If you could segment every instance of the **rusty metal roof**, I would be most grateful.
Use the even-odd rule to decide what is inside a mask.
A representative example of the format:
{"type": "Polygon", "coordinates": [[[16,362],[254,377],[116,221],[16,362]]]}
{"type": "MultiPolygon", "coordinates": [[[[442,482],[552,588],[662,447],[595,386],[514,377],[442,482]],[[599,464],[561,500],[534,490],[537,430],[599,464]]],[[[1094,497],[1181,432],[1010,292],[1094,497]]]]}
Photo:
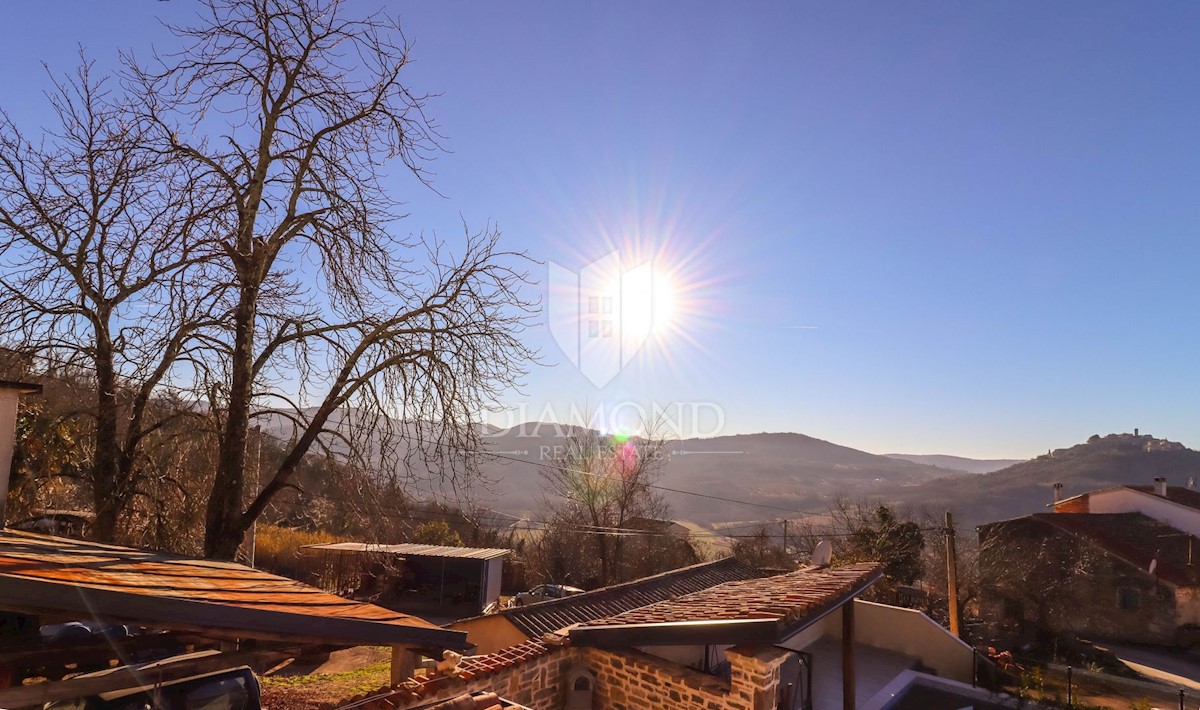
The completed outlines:
{"type": "Polygon", "coordinates": [[[188,630],[219,637],[254,638],[351,645],[365,644],[406,645],[457,648],[465,646],[465,633],[446,630],[420,618],[329,594],[308,585],[242,565],[5,529],[0,532],[0,610],[74,618],[88,618],[158,628],[188,630]]]}
{"type": "Polygon", "coordinates": [[[431,545],[415,543],[385,544],[354,542],[342,542],[307,545],[303,548],[326,551],[357,553],[376,553],[402,556],[477,559],[485,560],[498,558],[510,554],[511,550],[499,548],[480,548],[431,545]]]}

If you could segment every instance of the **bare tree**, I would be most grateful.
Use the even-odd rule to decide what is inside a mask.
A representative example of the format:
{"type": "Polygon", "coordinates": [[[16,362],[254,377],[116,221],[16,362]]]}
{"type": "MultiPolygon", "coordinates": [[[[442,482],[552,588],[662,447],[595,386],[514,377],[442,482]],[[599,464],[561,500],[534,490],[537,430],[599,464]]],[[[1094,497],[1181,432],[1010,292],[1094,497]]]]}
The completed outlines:
{"type": "Polygon", "coordinates": [[[397,164],[426,184],[425,163],[439,148],[436,128],[424,113],[426,98],[412,93],[401,80],[410,52],[397,22],[381,15],[348,19],[339,0],[203,0],[204,13],[195,26],[171,28],[188,46],[178,54],[157,58],[153,69],[127,58],[128,76],[145,100],[141,109],[173,152],[218,182],[229,206],[230,229],[221,237],[222,262],[233,296],[222,344],[205,362],[206,394],[215,416],[219,453],[206,519],[205,553],[231,559],[248,528],[289,480],[313,445],[336,447],[342,457],[415,456],[441,476],[463,476],[481,442],[473,418],[522,375],[531,354],[518,338],[535,305],[522,297],[524,258],[500,249],[496,228],[468,234],[456,255],[438,238],[398,237],[393,230],[402,215],[399,202],[381,185],[385,166],[397,164]],[[255,416],[282,417],[291,423],[289,449],[248,505],[242,505],[248,431],[255,416]],[[378,442],[374,451],[363,450],[366,441],[378,442]]]}
{"type": "Polygon", "coordinates": [[[120,97],[93,75],[93,65],[83,58],[76,73],[55,80],[49,98],[57,123],[35,139],[26,138],[7,114],[0,113],[0,248],[5,276],[0,282],[0,333],[10,348],[57,363],[59,358],[94,374],[95,402],[79,404],[82,415],[94,418],[94,455],[88,475],[96,512],[93,534],[111,541],[122,513],[138,490],[143,439],[186,410],[154,415],[153,399],[188,357],[199,333],[215,320],[210,314],[220,287],[207,290],[200,269],[208,257],[206,232],[218,214],[201,174],[189,171],[186,163],[152,149],[147,124],[134,118],[120,97]]]}
{"type": "Polygon", "coordinates": [[[1089,608],[1094,602],[1096,576],[1107,563],[1104,554],[1091,546],[1028,517],[982,525],[979,530],[978,565],[981,594],[982,615],[992,620],[1030,621],[1042,635],[1073,630],[1075,624],[1083,619],[1080,610],[1089,608]]]}
{"type": "Polygon", "coordinates": [[[636,519],[660,519],[669,515],[669,508],[662,496],[652,487],[664,468],[665,442],[653,433],[638,437],[610,437],[588,428],[574,427],[553,459],[541,468],[541,477],[545,481],[544,504],[551,511],[549,523],[575,535],[583,535],[590,540],[598,562],[598,584],[607,585],[621,578],[625,562],[624,555],[629,539],[645,536],[631,531],[630,524],[636,519]]]}

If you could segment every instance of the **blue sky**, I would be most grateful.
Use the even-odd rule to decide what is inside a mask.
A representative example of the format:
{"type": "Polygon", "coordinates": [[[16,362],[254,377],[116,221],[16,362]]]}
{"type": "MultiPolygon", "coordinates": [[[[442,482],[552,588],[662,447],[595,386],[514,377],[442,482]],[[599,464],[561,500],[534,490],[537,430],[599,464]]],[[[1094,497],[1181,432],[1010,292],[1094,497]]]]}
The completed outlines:
{"type": "MultiPolygon", "coordinates": [[[[724,413],[724,432],[797,431],[870,451],[1025,457],[1101,434],[1133,428],[1200,446],[1196,273],[1200,265],[1200,4],[1163,2],[845,3],[496,3],[393,2],[415,47],[410,79],[415,89],[441,93],[429,106],[452,150],[433,165],[440,198],[398,172],[391,183],[412,209],[407,229],[456,236],[461,223],[498,222],[511,246],[575,270],[616,248],[630,261],[651,259],[676,285],[677,315],[612,382],[599,389],[573,367],[543,326],[528,335],[547,361],[507,403],[534,411],[621,402],[712,403],[724,413]]],[[[104,63],[119,49],[173,45],[154,17],[182,18],[194,7],[187,1],[97,3],[47,1],[6,7],[5,40],[0,46],[0,105],[28,127],[44,120],[42,60],[63,71],[72,67],[77,42],[104,63]]],[[[374,0],[353,0],[351,8],[378,8],[374,0]]]]}

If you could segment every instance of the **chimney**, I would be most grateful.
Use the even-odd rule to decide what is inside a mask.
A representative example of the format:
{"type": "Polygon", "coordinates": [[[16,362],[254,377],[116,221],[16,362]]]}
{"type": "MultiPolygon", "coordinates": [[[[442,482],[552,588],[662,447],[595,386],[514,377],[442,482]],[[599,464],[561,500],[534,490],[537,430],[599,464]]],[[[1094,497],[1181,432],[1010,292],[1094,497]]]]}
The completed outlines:
{"type": "Polygon", "coordinates": [[[1139,429],[1135,427],[1134,431],[1134,435],[1135,437],[1139,436],[1139,429]]]}
{"type": "Polygon", "coordinates": [[[1167,487],[1166,478],[1161,476],[1154,479],[1154,493],[1159,496],[1163,497],[1167,497],[1167,487]]]}
{"type": "Polygon", "coordinates": [[[1057,504],[1061,501],[1062,497],[1062,493],[1063,485],[1061,482],[1055,482],[1053,485],[1053,503],[1057,504]]]}
{"type": "Polygon", "coordinates": [[[0,380],[0,527],[4,527],[6,501],[9,484],[15,440],[16,423],[20,396],[26,394],[41,394],[42,385],[0,380]]]}

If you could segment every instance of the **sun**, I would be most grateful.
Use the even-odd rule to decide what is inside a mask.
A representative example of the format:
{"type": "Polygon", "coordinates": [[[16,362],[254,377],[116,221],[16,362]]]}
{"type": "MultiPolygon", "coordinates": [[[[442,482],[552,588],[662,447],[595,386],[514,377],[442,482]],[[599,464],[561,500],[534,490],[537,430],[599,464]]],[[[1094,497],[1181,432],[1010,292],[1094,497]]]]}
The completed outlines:
{"type": "Polygon", "coordinates": [[[652,332],[661,333],[671,329],[676,313],[676,299],[677,289],[671,274],[655,267],[652,271],[651,299],[652,303],[652,332]]]}

